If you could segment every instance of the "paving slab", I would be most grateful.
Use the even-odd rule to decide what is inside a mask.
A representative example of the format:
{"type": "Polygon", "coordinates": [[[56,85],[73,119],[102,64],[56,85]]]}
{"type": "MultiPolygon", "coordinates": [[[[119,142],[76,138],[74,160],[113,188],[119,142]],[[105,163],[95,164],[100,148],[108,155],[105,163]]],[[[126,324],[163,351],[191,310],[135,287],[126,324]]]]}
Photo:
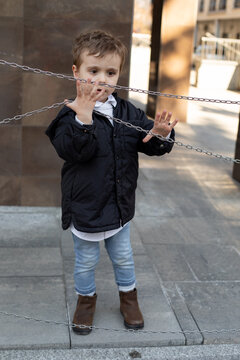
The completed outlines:
{"type": "Polygon", "coordinates": [[[145,244],[146,250],[151,260],[155,265],[160,277],[164,281],[183,281],[192,280],[199,281],[230,280],[228,281],[240,280],[240,269],[239,265],[240,261],[240,254],[234,246],[226,246],[214,244],[190,244],[186,245],[174,244],[145,244]]]}
{"type": "Polygon", "coordinates": [[[0,253],[0,277],[21,276],[63,276],[63,271],[62,260],[59,248],[23,248],[1,248],[0,253]]]}
{"type": "Polygon", "coordinates": [[[1,230],[0,237],[0,247],[33,247],[37,246],[39,247],[43,246],[54,247],[59,246],[60,232],[61,231],[59,218],[60,214],[60,208],[55,208],[15,207],[0,206],[0,226],[1,230]]]}
{"type": "Polygon", "coordinates": [[[209,218],[204,216],[193,217],[175,217],[173,222],[171,217],[167,218],[163,217],[158,218],[154,217],[143,217],[137,216],[134,221],[140,237],[144,244],[210,244],[212,243],[238,246],[239,242],[240,226],[239,221],[233,220],[230,221],[225,219],[213,218],[209,221],[209,218]]]}
{"type": "MultiPolygon", "coordinates": [[[[203,195],[203,191],[201,188],[196,182],[193,176],[185,171],[184,170],[180,171],[172,169],[166,173],[163,169],[163,175],[162,177],[161,166],[160,164],[158,169],[145,169],[140,168],[139,174],[138,185],[138,190],[142,192],[145,195],[149,195],[151,194],[160,199],[168,194],[170,196],[173,192],[176,197],[180,196],[183,197],[195,196],[199,196],[203,195]]],[[[161,163],[161,160],[158,161],[161,163]]]]}
{"type": "MultiPolygon", "coordinates": [[[[61,277],[27,277],[29,278],[22,277],[21,280],[18,278],[1,278],[0,287],[0,309],[5,312],[28,316],[40,319],[62,322],[68,322],[63,282],[61,277]]],[[[0,331],[0,349],[28,349],[51,348],[69,348],[70,346],[68,326],[50,324],[22,319],[10,316],[0,315],[1,322],[0,331]]]]}
{"type": "Polygon", "coordinates": [[[159,199],[158,196],[154,196],[153,194],[146,196],[138,190],[136,196],[137,201],[136,206],[136,216],[151,217],[164,217],[166,218],[176,216],[181,216],[181,212],[179,208],[177,208],[173,200],[169,197],[164,196],[164,199],[159,199]]]}
{"type": "Polygon", "coordinates": [[[227,219],[234,220],[240,219],[239,218],[240,207],[239,196],[234,199],[235,200],[231,199],[222,197],[220,198],[211,198],[209,199],[209,203],[215,208],[219,215],[222,214],[223,217],[227,219]]]}
{"type": "Polygon", "coordinates": [[[234,247],[208,244],[197,244],[192,245],[185,245],[181,246],[181,252],[183,255],[186,262],[196,276],[198,280],[203,281],[217,281],[221,280],[236,281],[240,281],[240,256],[234,247]]]}
{"type": "Polygon", "coordinates": [[[181,251],[182,246],[173,244],[167,245],[169,244],[158,244],[160,245],[152,244],[144,244],[149,257],[154,264],[157,271],[162,281],[183,281],[190,280],[194,281],[196,278],[195,274],[192,272],[181,251]]]}
{"type": "Polygon", "coordinates": [[[173,282],[162,282],[162,287],[170,302],[172,308],[178,321],[180,326],[183,331],[186,338],[186,345],[199,345],[203,343],[203,337],[199,329],[195,320],[187,307],[183,297],[179,292],[175,283],[173,282]]]}
{"type": "MultiPolygon", "coordinates": [[[[174,193],[166,189],[168,184],[165,184],[165,186],[159,186],[158,192],[163,194],[159,195],[156,191],[156,194],[149,194],[145,195],[139,191],[137,193],[137,208],[138,212],[137,215],[159,217],[183,217],[204,216],[213,217],[220,216],[213,205],[207,200],[203,193],[195,192],[188,192],[187,186],[182,188],[178,193],[176,189],[174,193]],[[184,197],[181,191],[187,191],[188,195],[184,197]]],[[[175,184],[177,188],[177,180],[174,180],[175,184]]]]}
{"type": "Polygon", "coordinates": [[[202,282],[198,283],[194,282],[184,283],[177,283],[176,287],[184,300],[198,327],[204,338],[204,344],[229,343],[240,343],[240,318],[239,314],[240,292],[240,282],[202,282]],[[204,331],[214,331],[210,333],[204,331]],[[230,331],[234,329],[238,331],[230,331]]]}
{"type": "Polygon", "coordinates": [[[15,206],[11,205],[11,206],[6,205],[2,206],[1,204],[0,209],[0,213],[16,213],[14,214],[29,213],[29,214],[36,213],[55,214],[57,218],[59,218],[60,220],[61,214],[61,208],[59,207],[54,207],[50,206],[46,207],[40,206],[15,206]]]}
{"type": "Polygon", "coordinates": [[[137,228],[137,226],[135,222],[135,220],[134,218],[131,222],[130,233],[131,243],[134,255],[138,255],[145,254],[145,248],[142,242],[139,232],[137,228]]]}

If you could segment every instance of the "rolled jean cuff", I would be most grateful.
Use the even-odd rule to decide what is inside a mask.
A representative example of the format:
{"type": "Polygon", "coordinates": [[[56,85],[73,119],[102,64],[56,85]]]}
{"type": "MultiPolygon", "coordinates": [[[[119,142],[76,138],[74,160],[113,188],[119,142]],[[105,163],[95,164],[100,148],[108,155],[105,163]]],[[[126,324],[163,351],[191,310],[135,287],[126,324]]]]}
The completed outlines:
{"type": "Polygon", "coordinates": [[[91,297],[92,295],[93,297],[96,292],[93,291],[93,292],[87,294],[83,294],[78,292],[76,292],[77,295],[86,296],[90,296],[91,297]]]}
{"type": "Polygon", "coordinates": [[[136,288],[136,284],[135,281],[132,285],[126,286],[118,286],[118,290],[122,292],[128,292],[134,290],[136,288]]]}
{"type": "Polygon", "coordinates": [[[75,290],[77,294],[82,294],[80,295],[87,296],[88,294],[95,293],[96,291],[96,287],[87,289],[86,290],[82,290],[78,289],[75,287],[75,290]]]}

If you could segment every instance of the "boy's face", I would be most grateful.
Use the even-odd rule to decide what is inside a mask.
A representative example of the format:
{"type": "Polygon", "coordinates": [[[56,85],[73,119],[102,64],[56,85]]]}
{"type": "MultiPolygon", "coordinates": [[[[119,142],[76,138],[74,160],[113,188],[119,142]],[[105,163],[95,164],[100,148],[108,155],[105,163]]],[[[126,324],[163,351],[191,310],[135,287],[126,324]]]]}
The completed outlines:
{"type": "MultiPolygon", "coordinates": [[[[89,55],[87,50],[81,54],[81,64],[78,70],[74,64],[72,68],[74,76],[75,77],[81,78],[86,80],[91,79],[91,81],[98,81],[105,84],[116,85],[119,79],[121,62],[121,58],[118,54],[114,53],[109,53],[102,57],[98,57],[95,55],[89,55]]],[[[105,91],[101,97],[98,101],[105,102],[110,94],[114,92],[113,88],[104,87],[105,91]]],[[[98,89],[101,89],[100,85],[98,89]]]]}

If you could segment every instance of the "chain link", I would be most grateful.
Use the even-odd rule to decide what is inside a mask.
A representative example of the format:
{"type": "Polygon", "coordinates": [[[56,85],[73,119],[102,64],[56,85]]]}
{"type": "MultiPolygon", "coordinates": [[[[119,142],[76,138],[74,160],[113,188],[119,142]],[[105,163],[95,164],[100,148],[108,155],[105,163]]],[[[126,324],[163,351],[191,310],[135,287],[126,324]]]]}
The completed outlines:
{"type": "Polygon", "coordinates": [[[0,314],[6,316],[13,317],[25,320],[38,322],[47,324],[56,325],[60,325],[75,328],[73,327],[85,329],[100,330],[115,332],[124,332],[138,334],[198,334],[199,332],[203,333],[207,333],[211,334],[216,333],[227,333],[240,332],[240,329],[231,329],[209,330],[191,330],[173,331],[169,331],[147,330],[143,330],[125,329],[121,329],[102,327],[95,326],[93,325],[91,326],[72,324],[65,322],[55,321],[51,320],[41,319],[33,317],[11,313],[3,311],[0,311],[0,314]]]}
{"type": "Polygon", "coordinates": [[[184,147],[187,149],[196,151],[196,152],[215,157],[215,158],[223,160],[232,162],[238,164],[240,164],[240,159],[236,159],[226,156],[220,154],[214,153],[211,151],[204,149],[201,148],[197,146],[194,146],[190,144],[185,144],[180,141],[176,141],[170,138],[168,139],[160,135],[150,132],[152,131],[146,130],[144,129],[139,126],[136,126],[128,122],[126,122],[118,118],[112,117],[108,115],[106,115],[98,111],[94,110],[94,112],[109,119],[109,120],[113,120],[117,123],[122,124],[127,127],[135,129],[137,131],[145,133],[153,136],[163,141],[167,141],[167,142],[176,144],[177,146],[184,147]]]}
{"type": "MultiPolygon", "coordinates": [[[[173,143],[180,147],[184,147],[189,150],[193,150],[199,153],[205,154],[206,155],[215,157],[215,158],[231,162],[238,164],[240,164],[240,159],[236,159],[226,156],[220,154],[216,154],[211,151],[189,144],[185,144],[180,141],[176,141],[170,138],[166,138],[158,134],[152,133],[150,129],[150,131],[134,125],[129,122],[126,122],[118,118],[113,117],[104,114],[98,111],[94,110],[95,113],[105,117],[116,122],[116,123],[121,124],[129,128],[132,128],[139,132],[143,132],[143,133],[151,135],[163,141],[166,141],[170,143],[173,143]]],[[[20,120],[23,118],[52,109],[57,108],[67,103],[64,100],[63,102],[55,103],[52,105],[48,106],[19,115],[17,115],[11,118],[6,118],[0,121],[0,125],[7,124],[12,121],[20,120]]]]}
{"type": "Polygon", "coordinates": [[[19,115],[17,115],[11,118],[6,118],[0,121],[0,125],[7,124],[12,121],[17,120],[15,121],[20,120],[25,117],[31,116],[35,114],[42,113],[40,112],[48,111],[48,110],[60,107],[60,106],[65,104],[65,101],[61,102],[52,104],[54,105],[46,106],[45,107],[35,110],[19,115]]]}
{"type": "MultiPolygon", "coordinates": [[[[120,90],[135,92],[156,96],[163,97],[171,98],[181,100],[195,101],[204,102],[214,103],[231,104],[240,105],[240,101],[229,100],[198,97],[180,95],[176,95],[158,92],[158,91],[145,90],[141,89],[118,85],[112,85],[100,83],[101,86],[115,89],[120,90]]],[[[10,66],[15,68],[19,68],[25,71],[31,71],[37,74],[41,74],[43,75],[56,77],[62,79],[66,79],[72,81],[78,80],[72,76],[68,75],[61,74],[30,67],[25,65],[21,65],[14,62],[10,62],[0,59],[0,64],[10,66]]],[[[77,79],[84,83],[86,83],[86,79],[77,79]]]]}
{"type": "MultiPolygon", "coordinates": [[[[196,151],[196,152],[215,157],[215,158],[240,164],[240,159],[236,159],[226,156],[219,154],[214,153],[211,151],[195,146],[189,144],[185,144],[179,141],[175,141],[172,139],[167,139],[161,136],[162,135],[155,134],[150,131],[143,129],[140,127],[124,121],[120,119],[108,116],[97,111],[94,112],[97,113],[108,118],[109,119],[133,129],[140,132],[144,132],[160,139],[171,143],[175,143],[177,146],[184,147],[187,149],[196,151]]],[[[162,96],[179,99],[211,102],[231,104],[239,104],[240,106],[240,101],[223,100],[202,98],[185,96],[180,95],[164,94],[159,92],[155,92],[146,90],[131,88],[123,86],[117,85],[113,86],[108,84],[101,84],[102,86],[130,91],[139,92],[152,95],[158,96],[162,96]]],[[[58,78],[70,80],[75,81],[76,79],[72,76],[45,71],[37,68],[32,68],[28,66],[18,64],[13,62],[9,62],[2,59],[0,59],[0,64],[7,65],[27,71],[33,71],[34,73],[47,75],[48,76],[53,76],[58,78]]],[[[0,125],[8,123],[15,120],[20,120],[25,117],[29,116],[46,111],[51,109],[56,108],[66,103],[65,100],[64,102],[56,103],[50,106],[46,106],[40,109],[34,110],[21,115],[17,115],[11,118],[6,118],[0,121],[0,125]]],[[[82,79],[78,79],[82,82],[86,83],[86,80],[82,79]]]]}

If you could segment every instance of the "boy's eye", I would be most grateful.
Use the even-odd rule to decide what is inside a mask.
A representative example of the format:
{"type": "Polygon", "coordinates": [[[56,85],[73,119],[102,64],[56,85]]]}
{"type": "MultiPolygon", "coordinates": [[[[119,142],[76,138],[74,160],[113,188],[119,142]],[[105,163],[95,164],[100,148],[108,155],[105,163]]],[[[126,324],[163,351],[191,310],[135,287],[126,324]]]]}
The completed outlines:
{"type": "Polygon", "coordinates": [[[115,74],[115,72],[111,71],[107,74],[110,76],[116,75],[115,74]]]}
{"type": "Polygon", "coordinates": [[[96,69],[92,69],[91,71],[90,69],[90,73],[96,74],[97,72],[97,70],[96,69]]]}

